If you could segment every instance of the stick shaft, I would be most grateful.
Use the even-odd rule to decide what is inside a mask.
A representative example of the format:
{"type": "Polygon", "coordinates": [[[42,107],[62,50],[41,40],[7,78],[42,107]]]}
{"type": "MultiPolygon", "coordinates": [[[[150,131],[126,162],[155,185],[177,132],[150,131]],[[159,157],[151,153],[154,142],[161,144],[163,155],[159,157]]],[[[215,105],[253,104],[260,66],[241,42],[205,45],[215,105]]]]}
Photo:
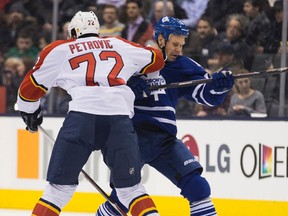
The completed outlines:
{"type": "MultiPolygon", "coordinates": [[[[127,214],[111,199],[108,195],[93,179],[82,169],[81,172],[84,176],[98,191],[117,211],[123,216],[127,216],[127,214]]],[[[46,138],[48,138],[51,143],[54,144],[55,142],[55,141],[47,131],[40,125],[38,127],[43,134],[44,134],[46,138]]]]}
{"type": "MultiPolygon", "coordinates": [[[[178,82],[161,85],[155,86],[150,86],[149,89],[152,90],[164,89],[175,88],[179,88],[183,87],[194,86],[200,84],[208,83],[212,82],[212,78],[207,78],[209,79],[189,80],[191,81],[178,82]]],[[[288,72],[288,67],[283,67],[285,68],[277,68],[269,70],[262,71],[256,72],[251,72],[243,74],[233,75],[234,79],[238,79],[250,77],[264,77],[272,75],[280,74],[281,73],[288,72]]]]}

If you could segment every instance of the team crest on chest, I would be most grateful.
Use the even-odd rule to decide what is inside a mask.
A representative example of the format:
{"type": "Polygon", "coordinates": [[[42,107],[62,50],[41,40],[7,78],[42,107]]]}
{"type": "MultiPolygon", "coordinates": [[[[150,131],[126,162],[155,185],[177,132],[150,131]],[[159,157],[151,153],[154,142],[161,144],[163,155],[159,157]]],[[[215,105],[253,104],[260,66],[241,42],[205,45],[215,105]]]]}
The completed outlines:
{"type": "MultiPolygon", "coordinates": [[[[160,75],[159,71],[153,73],[147,74],[145,78],[148,85],[149,86],[155,86],[162,85],[166,84],[166,82],[162,75],[160,75]]],[[[158,98],[158,94],[166,94],[165,90],[163,89],[157,89],[159,90],[155,90],[151,91],[151,95],[154,95],[155,100],[157,101],[159,100],[158,98]]]]}

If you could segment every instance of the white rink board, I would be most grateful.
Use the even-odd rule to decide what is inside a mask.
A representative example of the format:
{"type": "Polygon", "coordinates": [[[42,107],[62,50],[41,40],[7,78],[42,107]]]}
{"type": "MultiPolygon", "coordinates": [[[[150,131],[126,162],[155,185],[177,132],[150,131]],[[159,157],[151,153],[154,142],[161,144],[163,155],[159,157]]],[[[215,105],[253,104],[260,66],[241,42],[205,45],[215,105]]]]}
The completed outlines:
{"type": "Polygon", "coordinates": [[[180,138],[187,134],[191,134],[195,139],[199,148],[199,160],[204,169],[204,175],[211,184],[212,192],[212,196],[216,198],[263,200],[288,201],[287,173],[288,151],[288,122],[282,121],[234,121],[230,120],[222,121],[213,121],[178,121],[179,131],[178,135],[180,138]],[[270,151],[270,161],[262,157],[258,146],[263,147],[264,144],[270,151]],[[271,168],[271,171],[264,173],[260,167],[266,162],[271,168]],[[243,171],[249,176],[245,176],[243,171]],[[241,170],[241,163],[243,168],[241,170]]]}
{"type": "MultiPolygon", "coordinates": [[[[199,151],[196,155],[203,166],[204,170],[203,175],[207,178],[211,185],[212,191],[212,197],[219,198],[263,200],[288,201],[287,173],[288,149],[288,122],[282,121],[262,121],[198,120],[180,120],[177,122],[179,131],[178,136],[180,139],[185,136],[189,135],[194,137],[199,151]]],[[[0,131],[0,189],[43,190],[46,184],[45,175],[48,161],[50,154],[49,141],[40,132],[40,162],[39,171],[40,175],[39,179],[17,179],[17,130],[24,128],[24,124],[20,117],[2,117],[0,119],[1,130],[0,131]]],[[[166,179],[159,174],[155,170],[145,166],[143,170],[143,182],[147,190],[150,195],[175,196],[179,196],[179,190],[166,179]]],[[[108,170],[102,161],[102,157],[99,152],[93,154],[88,163],[84,168],[95,181],[106,191],[111,191],[108,184],[109,174],[108,170]]],[[[58,131],[62,124],[63,118],[55,118],[45,117],[42,125],[47,131],[51,132],[55,140],[58,131]]],[[[81,176],[80,184],[77,190],[81,192],[92,192],[97,190],[81,176]]]]}

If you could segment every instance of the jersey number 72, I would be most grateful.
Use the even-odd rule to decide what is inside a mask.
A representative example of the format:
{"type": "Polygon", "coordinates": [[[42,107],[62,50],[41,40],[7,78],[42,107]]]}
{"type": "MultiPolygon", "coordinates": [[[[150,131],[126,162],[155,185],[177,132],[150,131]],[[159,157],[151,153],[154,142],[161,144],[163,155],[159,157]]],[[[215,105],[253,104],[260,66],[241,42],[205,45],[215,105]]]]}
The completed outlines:
{"type": "MultiPolygon", "coordinates": [[[[77,56],[69,60],[72,70],[77,69],[80,65],[81,63],[86,62],[87,62],[86,75],[86,85],[89,86],[95,86],[95,85],[99,86],[99,82],[95,82],[95,73],[101,73],[101,69],[97,68],[97,61],[95,58],[94,54],[92,52],[77,56]]],[[[115,51],[102,51],[99,55],[101,61],[108,61],[110,57],[115,59],[115,64],[110,71],[107,77],[109,85],[110,86],[124,85],[126,81],[121,78],[117,77],[121,71],[124,65],[121,55],[115,51]]]]}

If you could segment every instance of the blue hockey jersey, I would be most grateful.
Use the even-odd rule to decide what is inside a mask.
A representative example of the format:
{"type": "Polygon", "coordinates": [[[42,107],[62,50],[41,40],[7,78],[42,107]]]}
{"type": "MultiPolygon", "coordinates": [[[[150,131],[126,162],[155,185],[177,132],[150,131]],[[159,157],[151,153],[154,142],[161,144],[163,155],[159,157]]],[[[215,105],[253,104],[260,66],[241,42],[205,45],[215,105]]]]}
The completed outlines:
{"type": "MultiPolygon", "coordinates": [[[[149,127],[157,127],[162,129],[173,135],[177,134],[175,107],[179,98],[184,97],[197,103],[209,106],[216,106],[222,103],[226,95],[226,92],[217,93],[213,90],[211,82],[207,84],[201,84],[194,86],[185,87],[179,88],[163,89],[152,91],[148,97],[140,100],[135,100],[135,104],[134,108],[135,114],[132,120],[133,120],[135,126],[144,127],[149,131],[149,127]]],[[[184,56],[179,56],[176,61],[170,62],[166,62],[165,66],[158,72],[147,74],[145,78],[149,86],[161,85],[176,82],[181,82],[191,80],[210,78],[210,75],[205,70],[205,69],[196,62],[189,58],[184,56]]]]}

